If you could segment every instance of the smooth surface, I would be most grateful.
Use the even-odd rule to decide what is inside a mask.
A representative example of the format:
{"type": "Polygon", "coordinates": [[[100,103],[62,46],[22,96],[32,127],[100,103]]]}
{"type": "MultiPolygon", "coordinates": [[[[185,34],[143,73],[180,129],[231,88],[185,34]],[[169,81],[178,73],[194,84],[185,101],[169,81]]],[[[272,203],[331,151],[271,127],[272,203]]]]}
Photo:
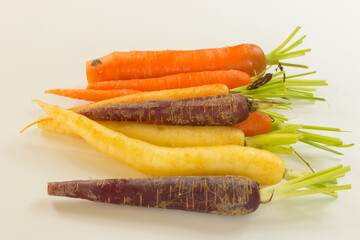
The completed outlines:
{"type": "MultiPolygon", "coordinates": [[[[358,28],[360,1],[205,1],[1,1],[0,16],[0,39],[1,113],[0,162],[0,239],[7,239],[138,239],[290,239],[356,239],[358,232],[360,167],[359,134],[360,111],[358,106],[360,37],[358,28]],[[296,63],[305,63],[318,73],[308,78],[327,79],[329,87],[318,87],[318,94],[326,98],[328,103],[318,103],[297,108],[286,114],[295,118],[291,122],[298,123],[339,127],[353,132],[337,134],[347,143],[356,142],[356,147],[340,150],[346,154],[342,158],[298,144],[295,148],[318,170],[341,163],[352,166],[352,171],[341,183],[352,183],[353,190],[339,193],[340,197],[336,200],[323,196],[313,196],[275,202],[262,206],[253,214],[242,217],[226,217],[174,211],[125,207],[61,198],[47,197],[45,184],[49,181],[122,177],[139,177],[143,175],[97,151],[80,139],[43,132],[34,127],[21,134],[17,132],[44,112],[30,100],[35,98],[65,107],[70,107],[84,102],[43,94],[44,90],[52,88],[81,88],[86,86],[85,61],[116,51],[159,49],[192,49],[224,46],[247,42],[256,43],[267,53],[277,46],[298,25],[303,27],[298,35],[307,34],[303,47],[310,47],[314,50],[305,57],[297,59],[296,63]]],[[[305,166],[295,157],[286,157],[286,164],[293,169],[307,170],[305,166]]],[[[296,73],[300,70],[289,70],[296,73]]]]}

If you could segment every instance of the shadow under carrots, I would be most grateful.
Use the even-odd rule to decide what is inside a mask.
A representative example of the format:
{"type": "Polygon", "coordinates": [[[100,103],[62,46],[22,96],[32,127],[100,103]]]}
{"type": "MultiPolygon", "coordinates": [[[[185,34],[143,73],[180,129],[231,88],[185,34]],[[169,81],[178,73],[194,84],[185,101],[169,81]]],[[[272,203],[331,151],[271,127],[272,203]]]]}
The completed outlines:
{"type": "Polygon", "coordinates": [[[164,209],[144,208],[100,203],[76,199],[62,199],[49,197],[49,201],[45,201],[47,204],[34,204],[33,209],[38,213],[42,211],[55,211],[55,218],[63,218],[64,220],[73,222],[80,221],[88,221],[100,226],[123,229],[122,228],[153,232],[158,230],[159,233],[165,229],[169,232],[195,232],[202,233],[213,236],[238,236],[248,231],[255,232],[261,229],[264,231],[270,231],[276,234],[282,234],[280,231],[286,228],[297,228],[298,222],[309,221],[314,222],[315,225],[319,223],[327,210],[327,206],[332,204],[334,200],[330,198],[324,197],[305,199],[295,199],[287,200],[267,204],[260,206],[258,210],[248,215],[231,217],[164,209]],[[275,230],[279,228],[279,233],[275,230]]]}

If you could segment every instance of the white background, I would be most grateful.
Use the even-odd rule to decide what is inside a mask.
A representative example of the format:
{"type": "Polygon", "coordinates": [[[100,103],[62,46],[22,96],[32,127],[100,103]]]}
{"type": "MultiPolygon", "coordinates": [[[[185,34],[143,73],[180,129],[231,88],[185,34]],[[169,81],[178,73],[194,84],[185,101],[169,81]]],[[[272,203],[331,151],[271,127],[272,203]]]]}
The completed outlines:
{"type": "MultiPolygon", "coordinates": [[[[359,140],[359,74],[359,13],[360,1],[177,1],[1,1],[0,14],[0,41],[1,113],[0,162],[0,239],[101,239],[235,239],[354,239],[358,235],[360,161],[359,140]],[[341,150],[346,154],[340,157],[307,148],[300,144],[295,148],[318,170],[341,163],[352,166],[352,172],[340,182],[353,184],[353,190],[340,192],[338,200],[319,195],[269,203],[262,206],[253,214],[240,217],[226,217],[174,211],[125,207],[46,196],[46,182],[51,181],[98,178],[127,177],[138,177],[143,175],[95,150],[82,140],[43,132],[33,127],[21,135],[17,132],[44,112],[30,100],[36,98],[65,107],[82,104],[83,102],[43,94],[44,90],[52,88],[82,88],[86,86],[85,61],[116,51],[158,49],[191,49],[228,46],[246,42],[256,43],[267,53],[277,46],[298,25],[302,26],[300,34],[308,34],[303,47],[311,47],[313,51],[305,57],[299,58],[295,62],[307,64],[318,73],[308,78],[327,79],[329,87],[319,87],[318,95],[324,96],[329,103],[318,103],[297,108],[286,115],[296,118],[291,122],[338,127],[353,132],[337,134],[347,143],[352,142],[358,144],[350,149],[341,150]]],[[[304,166],[296,157],[285,157],[287,167],[306,170],[304,166]]]]}

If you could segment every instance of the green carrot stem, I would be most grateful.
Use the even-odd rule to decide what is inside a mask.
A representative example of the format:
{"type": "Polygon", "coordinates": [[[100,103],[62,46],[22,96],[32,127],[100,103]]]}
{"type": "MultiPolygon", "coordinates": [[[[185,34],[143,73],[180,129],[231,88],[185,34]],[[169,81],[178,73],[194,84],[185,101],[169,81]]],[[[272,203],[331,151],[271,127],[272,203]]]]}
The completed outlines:
{"type": "Polygon", "coordinates": [[[297,151],[294,150],[296,149],[291,148],[293,149],[295,154],[303,161],[312,172],[314,172],[314,171],[309,163],[310,162],[308,162],[302,157],[301,156],[297,151]]]}
{"type": "Polygon", "coordinates": [[[302,124],[300,125],[302,129],[320,130],[327,131],[346,132],[344,131],[343,131],[339,128],[326,127],[318,126],[304,125],[302,124]]]}
{"type": "Polygon", "coordinates": [[[294,78],[302,76],[310,75],[315,73],[318,71],[311,71],[313,72],[308,72],[294,75],[286,76],[287,79],[294,78]]]}
{"type": "Polygon", "coordinates": [[[278,52],[278,54],[283,54],[287,52],[296,47],[302,43],[303,43],[303,39],[307,36],[305,35],[299,39],[292,44],[288,47],[278,52]]]}
{"type": "Polygon", "coordinates": [[[337,151],[329,148],[323,145],[310,141],[306,139],[299,139],[299,141],[312,146],[329,152],[339,155],[343,155],[343,153],[337,151]]]}
{"type": "Polygon", "coordinates": [[[294,151],[293,149],[287,147],[279,146],[267,145],[265,145],[260,148],[274,153],[281,154],[291,155],[294,151]]]}
{"type": "Polygon", "coordinates": [[[275,131],[270,132],[270,134],[287,133],[293,132],[298,130],[300,127],[299,125],[293,124],[291,125],[287,125],[283,128],[279,128],[278,130],[273,130],[275,131]]]}
{"type": "MultiPolygon", "coordinates": [[[[268,65],[278,65],[279,61],[280,60],[297,57],[305,55],[307,51],[308,52],[312,50],[311,49],[307,49],[289,52],[293,49],[302,43],[305,36],[302,37],[286,48],[284,50],[284,48],[300,29],[299,25],[290,35],[287,39],[276,48],[272,51],[266,55],[266,61],[268,65]]],[[[280,62],[282,65],[285,66],[297,67],[302,68],[307,68],[307,66],[298,64],[284,63],[280,62]]]]}
{"type": "MultiPolygon", "coordinates": [[[[309,175],[313,173],[303,171],[288,169],[285,170],[284,179],[288,181],[297,178],[309,175]]],[[[338,183],[337,179],[330,179],[332,180],[322,182],[321,184],[328,187],[330,186],[334,186],[338,184],[338,183]]],[[[344,174],[340,174],[336,177],[339,178],[340,178],[344,176],[344,174]]]]}
{"type": "Polygon", "coordinates": [[[284,121],[288,121],[288,117],[287,119],[284,115],[277,113],[267,110],[259,110],[257,111],[265,114],[266,114],[272,118],[275,119],[283,120],[284,121]]]}
{"type": "Polygon", "coordinates": [[[282,54],[277,54],[277,57],[276,55],[277,60],[281,60],[286,59],[297,57],[303,56],[307,53],[305,52],[309,52],[312,50],[310,49],[302,49],[304,50],[295,51],[282,54]]]}
{"type": "Polygon", "coordinates": [[[304,136],[302,137],[309,139],[309,140],[317,142],[322,143],[329,145],[342,145],[343,143],[339,138],[327,136],[322,135],[318,134],[311,133],[303,131],[300,130],[299,132],[304,136]]]}
{"type": "Polygon", "coordinates": [[[323,98],[318,97],[304,96],[293,94],[286,94],[282,93],[278,94],[276,93],[272,93],[274,94],[244,94],[244,96],[251,98],[292,98],[297,99],[310,100],[327,101],[323,98]]]}
{"type": "Polygon", "coordinates": [[[330,181],[335,180],[340,177],[343,177],[345,173],[349,172],[351,169],[349,166],[345,167],[339,165],[334,167],[317,172],[309,174],[276,184],[276,185],[260,188],[260,194],[261,202],[267,202],[271,199],[272,200],[277,200],[295,197],[318,193],[332,193],[336,191],[349,189],[352,187],[350,185],[336,186],[325,186],[330,181]],[[309,190],[297,190],[303,188],[307,188],[309,187],[314,188],[309,190]],[[319,184],[324,184],[324,186],[318,185],[319,184]]]}
{"type": "Polygon", "coordinates": [[[278,76],[282,76],[285,72],[286,71],[280,71],[275,73],[274,73],[272,77],[272,79],[273,79],[278,76]]]}
{"type": "Polygon", "coordinates": [[[281,65],[284,66],[294,67],[306,69],[308,68],[308,66],[299,64],[286,63],[282,62],[281,61],[281,65]]]}
{"type": "Polygon", "coordinates": [[[293,32],[288,36],[284,42],[283,42],[276,48],[268,54],[267,55],[267,56],[271,56],[276,54],[278,52],[282,50],[287,44],[296,34],[300,29],[302,27],[298,26],[297,26],[293,32]]]}
{"type": "Polygon", "coordinates": [[[331,187],[317,188],[316,188],[309,190],[304,190],[296,191],[284,194],[280,194],[275,197],[273,197],[273,200],[277,200],[286,199],[297,197],[314,194],[320,193],[324,194],[328,194],[335,191],[345,190],[349,190],[351,189],[351,185],[350,184],[348,185],[343,185],[331,187]]]}
{"type": "Polygon", "coordinates": [[[260,147],[266,145],[288,145],[296,143],[301,136],[300,134],[292,133],[280,133],[276,134],[272,133],[266,133],[268,134],[263,134],[250,137],[247,137],[245,140],[246,146],[255,147],[260,147]]]}
{"type": "Polygon", "coordinates": [[[292,87],[287,89],[292,90],[298,90],[303,91],[314,92],[318,89],[314,88],[307,87],[295,86],[290,86],[292,87]]]}
{"type": "MultiPolygon", "coordinates": [[[[330,179],[334,178],[334,179],[338,178],[339,174],[344,172],[344,168],[340,168],[333,171],[328,172],[320,175],[312,176],[312,174],[302,177],[304,178],[300,181],[296,181],[291,184],[286,185],[280,190],[285,191],[294,190],[302,188],[308,185],[312,185],[314,183],[314,179],[315,179],[320,182],[327,181],[330,179]]],[[[349,168],[348,172],[350,169],[349,165],[348,167],[344,167],[347,168],[349,168]]]]}
{"type": "Polygon", "coordinates": [[[353,144],[338,145],[334,145],[334,147],[345,148],[354,146],[356,144],[351,143],[353,144]]]}
{"type": "Polygon", "coordinates": [[[287,91],[293,94],[301,96],[306,96],[313,97],[314,95],[314,94],[310,92],[306,92],[297,90],[293,90],[288,88],[287,91]]]}
{"type": "Polygon", "coordinates": [[[276,105],[278,106],[274,106],[273,109],[286,109],[284,110],[292,109],[290,106],[286,105],[276,105]]]}

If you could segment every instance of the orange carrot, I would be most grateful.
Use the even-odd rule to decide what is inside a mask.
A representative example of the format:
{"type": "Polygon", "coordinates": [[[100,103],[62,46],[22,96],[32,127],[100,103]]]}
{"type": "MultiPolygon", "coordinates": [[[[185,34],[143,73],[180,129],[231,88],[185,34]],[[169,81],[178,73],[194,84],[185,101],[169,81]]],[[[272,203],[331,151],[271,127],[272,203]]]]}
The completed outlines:
{"type": "MultiPolygon", "coordinates": [[[[188,72],[195,72],[221,70],[229,70],[231,69],[243,71],[252,76],[260,74],[266,69],[266,65],[271,65],[278,64],[280,60],[302,56],[311,49],[307,49],[296,51],[291,50],[300,44],[305,36],[301,38],[289,47],[285,47],[301,27],[297,27],[287,39],[278,47],[268,54],[266,56],[261,48],[253,44],[243,44],[230,47],[192,50],[135,51],[125,52],[114,52],[100,58],[86,62],[86,69],[87,79],[89,83],[101,81],[153,78],[169,75],[188,72]]],[[[305,66],[296,64],[280,63],[284,66],[305,67],[305,66]]]]}
{"type": "Polygon", "coordinates": [[[194,72],[235,69],[243,71],[252,76],[265,70],[266,66],[266,61],[264,53],[257,45],[249,44],[244,44],[231,47],[182,51],[171,50],[159,51],[142,51],[120,52],[114,52],[106,56],[90,61],[86,62],[86,70],[88,83],[101,81],[151,78],[186,72],[194,72]]]}
{"type": "Polygon", "coordinates": [[[53,89],[49,90],[46,90],[45,93],[49,93],[67,97],[71,98],[84,100],[89,101],[99,101],[117,97],[127,95],[133,94],[141,92],[142,91],[128,89],[116,90],[100,90],[80,89],[53,89]]]}
{"type": "Polygon", "coordinates": [[[134,89],[144,91],[154,91],[170,89],[186,88],[191,87],[200,86],[210,84],[222,84],[226,85],[230,89],[246,85],[251,84],[250,76],[246,73],[236,70],[220,70],[216,71],[193,72],[176,74],[155,78],[138,79],[126,80],[120,80],[97,82],[89,83],[87,89],[99,89],[103,90],[116,89],[134,89]]]}
{"type": "Polygon", "coordinates": [[[242,130],[247,137],[249,136],[253,136],[257,135],[264,134],[271,132],[271,118],[266,114],[259,112],[252,112],[246,120],[241,122],[234,125],[233,126],[238,128],[242,130]]]}

